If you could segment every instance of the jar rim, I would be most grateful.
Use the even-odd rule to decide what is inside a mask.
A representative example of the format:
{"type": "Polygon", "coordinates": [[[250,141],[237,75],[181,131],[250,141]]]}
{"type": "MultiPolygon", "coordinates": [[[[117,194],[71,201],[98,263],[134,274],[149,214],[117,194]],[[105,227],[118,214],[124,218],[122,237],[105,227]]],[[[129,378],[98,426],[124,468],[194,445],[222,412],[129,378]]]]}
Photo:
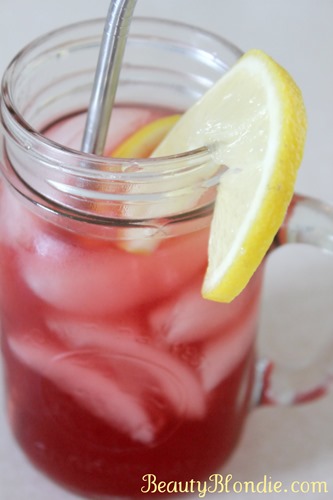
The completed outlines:
{"type": "MultiPolygon", "coordinates": [[[[74,29],[89,26],[99,25],[103,26],[105,21],[103,18],[95,18],[76,22],[57,28],[37,37],[16,54],[5,70],[1,84],[1,95],[0,99],[4,102],[7,112],[15,119],[17,125],[21,130],[24,135],[28,135],[33,142],[37,141],[44,145],[52,151],[57,152],[67,152],[75,159],[94,164],[98,170],[98,165],[102,164],[103,166],[132,163],[134,159],[118,158],[88,153],[58,143],[47,137],[30,125],[21,114],[11,96],[9,81],[16,66],[37,47],[54,37],[64,34],[74,29]]],[[[139,23],[147,23],[160,24],[166,26],[172,26],[195,33],[199,33],[222,45],[232,52],[233,52],[235,57],[240,57],[243,52],[234,44],[225,38],[200,27],[179,21],[145,16],[134,16],[132,23],[134,27],[139,23]]],[[[202,157],[204,152],[209,155],[208,148],[202,147],[193,150],[161,157],[138,159],[134,160],[144,167],[154,166],[158,163],[168,163],[188,158],[197,158],[202,157]]],[[[130,31],[129,37],[133,36],[130,31]]]]}

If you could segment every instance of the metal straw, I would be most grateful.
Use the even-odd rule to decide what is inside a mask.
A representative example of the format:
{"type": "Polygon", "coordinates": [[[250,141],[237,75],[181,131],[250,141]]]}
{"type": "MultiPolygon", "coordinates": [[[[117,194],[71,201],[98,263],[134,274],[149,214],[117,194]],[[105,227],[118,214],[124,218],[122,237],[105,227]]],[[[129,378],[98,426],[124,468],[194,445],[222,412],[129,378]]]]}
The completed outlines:
{"type": "Polygon", "coordinates": [[[103,154],[109,124],[118,84],[119,76],[128,33],[135,5],[137,0],[111,0],[107,16],[102,39],[88,112],[86,124],[82,144],[82,151],[88,153],[103,154]]]}

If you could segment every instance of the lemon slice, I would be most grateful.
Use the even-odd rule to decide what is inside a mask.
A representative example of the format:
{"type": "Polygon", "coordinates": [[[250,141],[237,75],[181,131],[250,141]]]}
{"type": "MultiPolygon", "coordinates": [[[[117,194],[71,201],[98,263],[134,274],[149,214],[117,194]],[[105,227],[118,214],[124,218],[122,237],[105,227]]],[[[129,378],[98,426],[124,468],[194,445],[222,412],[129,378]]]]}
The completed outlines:
{"type": "Polygon", "coordinates": [[[204,146],[209,148],[216,163],[226,165],[228,170],[221,178],[216,200],[210,234],[208,264],[202,290],[204,298],[228,303],[242,291],[266,254],[284,218],[293,193],[298,168],[301,162],[306,134],[306,113],[300,90],[287,72],[262,51],[252,50],[244,55],[205,95],[182,116],[154,152],[153,156],[171,155],[204,146]]]}
{"type": "MultiPolygon", "coordinates": [[[[137,130],[133,133],[111,152],[110,156],[117,158],[148,158],[152,152],[178,120],[180,116],[179,114],[173,114],[156,119],[137,130]]],[[[130,230],[124,229],[119,229],[119,235],[118,246],[128,252],[139,254],[150,254],[158,245],[157,240],[150,233],[147,237],[143,228],[137,227],[130,230]]],[[[147,207],[140,209],[136,206],[133,216],[146,216],[149,211],[147,207]]],[[[158,215],[155,210],[152,216],[158,215]]]]}
{"type": "Polygon", "coordinates": [[[174,114],[159,118],[149,123],[138,130],[131,135],[116,148],[112,153],[112,157],[125,158],[146,158],[150,156],[152,152],[178,120],[181,115],[174,114]]]}

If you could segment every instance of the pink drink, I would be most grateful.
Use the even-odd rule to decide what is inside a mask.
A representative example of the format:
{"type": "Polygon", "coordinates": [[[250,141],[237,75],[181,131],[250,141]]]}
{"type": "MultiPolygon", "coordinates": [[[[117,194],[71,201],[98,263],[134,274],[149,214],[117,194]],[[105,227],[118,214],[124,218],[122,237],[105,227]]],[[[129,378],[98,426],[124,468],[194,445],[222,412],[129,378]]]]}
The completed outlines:
{"type": "MultiPolygon", "coordinates": [[[[209,227],[201,228],[176,237],[163,239],[144,252],[130,252],[120,241],[121,229],[115,228],[115,239],[92,235],[84,222],[67,221],[67,225],[59,224],[56,217],[45,219],[18,200],[17,195],[2,184],[0,213],[1,229],[0,255],[2,288],[3,347],[10,423],[17,439],[33,463],[60,484],[85,496],[109,498],[113,495],[137,496],[144,485],[142,478],[145,474],[154,474],[162,481],[198,480],[218,470],[234,448],[250,406],[254,371],[254,347],[261,281],[260,270],[252,279],[245,291],[229,306],[202,300],[200,289],[206,266],[209,227]]],[[[111,149],[129,133],[166,112],[158,109],[124,107],[115,110],[111,149]]],[[[57,141],[77,149],[84,117],[77,115],[50,128],[47,134],[57,141]]]]}

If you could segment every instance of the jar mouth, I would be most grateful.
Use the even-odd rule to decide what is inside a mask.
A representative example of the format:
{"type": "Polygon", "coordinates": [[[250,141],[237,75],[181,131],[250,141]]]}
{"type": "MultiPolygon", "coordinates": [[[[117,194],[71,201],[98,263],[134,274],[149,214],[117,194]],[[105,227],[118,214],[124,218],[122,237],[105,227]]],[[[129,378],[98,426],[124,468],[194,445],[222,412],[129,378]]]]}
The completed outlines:
{"type": "MultiPolygon", "coordinates": [[[[46,137],[35,128],[25,119],[12,96],[10,80],[12,79],[15,68],[26,64],[25,59],[37,48],[52,39],[67,33],[71,30],[77,27],[85,28],[91,26],[100,26],[101,32],[105,21],[102,17],[70,24],[53,30],[35,39],[27,45],[13,58],[4,74],[1,84],[1,96],[8,111],[21,129],[23,133],[26,132],[34,141],[37,140],[51,148],[58,151],[67,151],[72,155],[76,155],[83,160],[89,159],[89,162],[96,163],[96,168],[102,162],[104,165],[108,163],[113,164],[114,160],[118,162],[118,158],[112,158],[112,160],[107,156],[100,155],[98,158],[94,155],[64,146],[46,137]]],[[[132,23],[153,23],[157,26],[160,25],[164,27],[176,27],[189,33],[197,34],[225,47],[232,54],[235,59],[240,57],[243,53],[237,46],[225,38],[198,27],[183,22],[152,17],[136,16],[132,23]]],[[[185,152],[174,155],[169,155],[164,157],[167,163],[174,159],[178,160],[180,157],[202,155],[204,147],[185,152]]],[[[215,64],[225,71],[229,68],[224,61],[219,61],[214,53],[211,57],[215,64]]],[[[147,165],[157,163],[154,158],[137,159],[137,162],[147,165]]],[[[164,43],[170,43],[170,39],[166,38],[164,43]]],[[[135,37],[135,34],[130,33],[129,38],[135,37]]],[[[120,158],[119,162],[123,163],[125,158],[120,158]]]]}
{"type": "MultiPolygon", "coordinates": [[[[73,113],[83,110],[87,104],[86,94],[90,94],[93,75],[105,19],[95,19],[65,26],[40,37],[32,42],[15,57],[5,73],[2,83],[1,114],[5,138],[3,168],[5,176],[17,190],[41,204],[54,203],[74,212],[106,217],[112,204],[128,204],[126,215],[129,219],[150,217],[153,212],[133,209],[145,203],[154,205],[158,217],[175,216],[181,204],[183,212],[200,208],[189,200],[201,198],[206,207],[213,202],[215,189],[225,166],[215,164],[207,147],[159,158],[127,159],[93,155],[46,137],[43,132],[48,125],[47,121],[52,114],[55,122],[62,118],[61,113],[73,102],[73,113]],[[170,198],[188,200],[171,207],[170,198]],[[84,53],[94,57],[89,65],[85,63],[84,53]],[[61,64],[63,80],[55,70],[57,63],[61,64]],[[49,70],[49,75],[44,84],[39,82],[49,70]],[[67,92],[66,85],[71,85],[71,93],[67,92]],[[74,70],[68,63],[74,59],[74,70]]],[[[161,88],[166,97],[166,108],[175,102],[177,109],[183,106],[182,112],[211,86],[242,54],[238,48],[222,37],[184,23],[145,17],[134,17],[128,40],[128,60],[124,60],[124,74],[121,78],[120,100],[126,101],[125,94],[134,82],[140,98],[146,99],[144,92],[155,100],[150,105],[158,105],[158,94],[153,96],[151,84],[159,88],[167,77],[170,81],[161,88]],[[139,53],[143,61],[136,62],[139,53]],[[150,55],[154,58],[152,64],[148,59],[150,55]],[[219,54],[220,48],[226,56],[219,54]]]]}

